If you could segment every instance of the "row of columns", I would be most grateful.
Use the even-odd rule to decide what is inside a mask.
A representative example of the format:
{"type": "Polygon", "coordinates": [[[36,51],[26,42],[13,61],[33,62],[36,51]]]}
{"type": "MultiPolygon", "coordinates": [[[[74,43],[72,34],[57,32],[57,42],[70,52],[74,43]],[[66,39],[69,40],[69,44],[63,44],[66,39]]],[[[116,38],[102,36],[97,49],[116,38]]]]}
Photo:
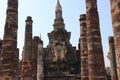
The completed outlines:
{"type": "MultiPolygon", "coordinates": [[[[101,42],[101,38],[99,24],[99,18],[97,10],[97,0],[86,0],[86,19],[87,29],[85,25],[84,25],[85,23],[85,17],[84,19],[82,14],[80,18],[81,34],[81,80],[86,80],[85,77],[88,78],[88,76],[85,75],[88,74],[89,75],[89,80],[105,80],[105,70],[104,65],[103,52],[101,42]],[[86,54],[84,53],[87,52],[86,56],[83,54],[86,54]],[[85,38],[85,36],[87,38],[87,42],[85,38]],[[84,59],[87,57],[89,59],[84,59]],[[84,46],[86,46],[87,43],[87,47],[84,46]],[[85,47],[86,49],[86,51],[85,51],[85,47]],[[87,69],[88,66],[88,71],[87,69]],[[87,37],[86,35],[87,33],[87,37]],[[84,74],[85,72],[86,74],[84,74]],[[84,27],[84,30],[83,28],[84,27]],[[97,57],[98,56],[100,57],[97,57]],[[102,67],[99,67],[100,66],[102,67]]],[[[112,80],[120,80],[120,1],[118,0],[110,0],[111,4],[112,21],[113,26],[114,38],[113,40],[113,37],[109,37],[109,44],[110,52],[109,56],[111,63],[111,72],[112,80]]]]}
{"type": "MultiPolygon", "coordinates": [[[[93,80],[105,80],[106,76],[105,73],[105,69],[103,56],[103,52],[102,47],[100,30],[99,25],[99,17],[97,9],[97,0],[86,0],[86,17],[85,15],[81,15],[80,21],[81,25],[81,79],[84,80],[88,80],[86,79],[93,80]]],[[[7,16],[6,20],[5,31],[3,41],[3,45],[1,49],[1,61],[2,67],[1,65],[2,71],[1,69],[2,73],[1,76],[3,80],[7,79],[16,80],[17,78],[16,76],[12,75],[11,74],[11,73],[16,75],[17,68],[12,68],[13,66],[11,65],[17,65],[18,54],[17,43],[17,30],[18,26],[17,22],[18,16],[18,0],[14,0],[12,4],[11,0],[8,0],[7,16]],[[6,71],[6,67],[9,67],[9,69],[11,71],[3,72],[6,71]],[[8,58],[10,58],[11,64],[10,62],[8,63],[6,62],[8,58]],[[6,63],[8,65],[10,65],[5,67],[6,63]],[[15,58],[12,57],[14,54],[15,58]],[[9,53],[9,57],[4,57],[7,56],[8,56],[9,53]],[[14,59],[16,61],[13,63],[14,59]],[[11,44],[12,43],[14,44],[11,44]]],[[[117,70],[118,80],[120,80],[120,15],[120,1],[118,0],[111,0],[111,6],[112,20],[114,35],[114,39],[116,56],[117,70]]],[[[28,47],[25,47],[25,52],[24,56],[28,56],[26,58],[26,60],[23,56],[24,60],[23,63],[22,67],[25,67],[29,70],[25,72],[29,72],[24,76],[32,76],[31,73],[31,67],[29,66],[32,66],[31,61],[31,55],[32,53],[27,50],[29,47],[29,50],[32,50],[31,46],[30,48],[31,41],[27,40],[32,37],[30,36],[28,36],[28,38],[25,43],[28,43],[28,47]]],[[[30,16],[29,18],[28,16],[26,23],[27,26],[28,24],[28,28],[32,23],[30,16]]],[[[25,78],[31,80],[31,77],[27,77],[25,78]]],[[[29,30],[31,31],[32,30],[30,28],[28,31],[29,34],[29,30]]],[[[31,36],[31,33],[30,34],[31,36]]]]}

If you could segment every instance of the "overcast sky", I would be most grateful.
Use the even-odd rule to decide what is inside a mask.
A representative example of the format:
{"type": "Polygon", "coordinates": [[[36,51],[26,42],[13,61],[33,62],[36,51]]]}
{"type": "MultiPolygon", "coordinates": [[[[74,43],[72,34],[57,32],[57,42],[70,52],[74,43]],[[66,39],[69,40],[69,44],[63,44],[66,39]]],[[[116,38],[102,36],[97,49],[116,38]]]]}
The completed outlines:
{"type": "MultiPolygon", "coordinates": [[[[58,0],[19,0],[19,16],[18,33],[18,48],[20,48],[20,57],[21,55],[22,49],[24,44],[24,40],[25,22],[27,16],[32,16],[33,22],[33,36],[40,36],[41,33],[42,39],[44,42],[44,46],[45,48],[48,43],[48,38],[47,33],[51,32],[53,29],[53,25],[55,17],[55,9],[57,1],[58,0]]],[[[61,6],[62,6],[63,14],[64,21],[66,30],[71,32],[71,40],[70,40],[72,45],[77,47],[78,46],[78,42],[80,35],[80,29],[79,18],[80,14],[85,14],[86,12],[85,4],[85,0],[60,0],[61,6]]],[[[100,26],[102,38],[103,49],[104,51],[105,62],[106,66],[109,66],[109,61],[106,57],[109,51],[108,40],[108,36],[109,36],[113,35],[112,28],[111,18],[110,7],[110,0],[98,0],[98,9],[100,20],[100,26]]],[[[0,37],[3,39],[4,28],[6,15],[7,0],[0,0],[0,11],[1,9],[0,16],[0,37]]]]}

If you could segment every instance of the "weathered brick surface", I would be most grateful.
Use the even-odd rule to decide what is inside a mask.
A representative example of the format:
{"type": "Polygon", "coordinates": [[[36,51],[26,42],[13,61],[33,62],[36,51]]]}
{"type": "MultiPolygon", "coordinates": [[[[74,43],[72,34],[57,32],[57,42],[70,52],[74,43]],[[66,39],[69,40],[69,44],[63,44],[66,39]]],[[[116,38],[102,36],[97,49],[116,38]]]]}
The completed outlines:
{"type": "Polygon", "coordinates": [[[89,80],[106,80],[105,69],[104,61],[103,52],[101,40],[101,37],[99,25],[99,17],[97,9],[97,0],[86,0],[86,14],[87,30],[87,35],[88,51],[88,59],[89,75],[89,80]]]}
{"type": "Polygon", "coordinates": [[[22,66],[21,77],[22,75],[21,79],[24,80],[32,80],[32,22],[33,22],[31,17],[29,16],[28,15],[26,22],[25,35],[25,40],[24,47],[24,51],[22,55],[22,66]]]}
{"type": "Polygon", "coordinates": [[[110,52],[109,56],[111,68],[111,76],[112,80],[118,80],[117,76],[117,72],[116,61],[115,49],[114,40],[114,39],[111,35],[109,38],[109,52],[110,50],[109,54],[110,52]]]}
{"type": "Polygon", "coordinates": [[[80,38],[81,48],[81,80],[89,80],[88,67],[88,57],[87,44],[87,37],[86,26],[87,28],[86,23],[86,16],[87,15],[83,14],[81,15],[80,16],[80,36],[81,40],[80,38]]]}
{"type": "Polygon", "coordinates": [[[115,48],[116,55],[117,69],[118,80],[120,80],[120,0],[110,0],[111,2],[111,6],[112,20],[113,28],[114,34],[115,48]]]}
{"type": "Polygon", "coordinates": [[[15,80],[19,79],[17,77],[18,63],[17,65],[18,60],[18,56],[17,43],[17,37],[18,21],[18,0],[8,0],[8,3],[6,15],[7,15],[6,17],[6,21],[4,31],[3,43],[2,45],[1,56],[0,60],[1,58],[1,69],[0,80],[15,80]]]}

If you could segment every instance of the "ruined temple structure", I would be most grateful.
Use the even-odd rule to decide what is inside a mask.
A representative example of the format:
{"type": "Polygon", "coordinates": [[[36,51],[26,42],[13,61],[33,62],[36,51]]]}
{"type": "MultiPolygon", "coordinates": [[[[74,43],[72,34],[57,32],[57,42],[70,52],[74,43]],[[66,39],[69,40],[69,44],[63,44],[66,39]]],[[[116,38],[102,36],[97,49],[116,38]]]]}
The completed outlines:
{"type": "MultiPolygon", "coordinates": [[[[104,60],[103,53],[99,23],[99,17],[97,9],[97,0],[85,0],[86,2],[86,14],[84,14],[80,15],[80,32],[80,36],[78,44],[78,51],[75,46],[74,48],[70,42],[71,34],[71,32],[68,32],[65,28],[64,20],[62,14],[62,8],[60,3],[59,0],[57,0],[57,3],[55,11],[55,17],[53,25],[53,30],[50,32],[48,34],[49,43],[48,43],[47,47],[43,47],[44,43],[44,42],[41,37],[42,36],[33,36],[32,27],[33,29],[33,21],[31,16],[28,16],[26,20],[25,21],[25,36],[22,54],[22,60],[19,60],[19,50],[17,47],[17,40],[18,18],[18,0],[8,0],[8,5],[6,15],[7,15],[5,24],[3,40],[0,39],[0,80],[106,80],[106,76],[104,60]]],[[[114,35],[115,35],[113,40],[113,36],[109,38],[110,48],[110,56],[111,64],[113,64],[111,69],[113,74],[112,75],[112,80],[118,80],[114,79],[118,73],[118,79],[119,80],[120,78],[120,51],[120,47],[119,20],[119,7],[120,2],[116,0],[118,3],[114,2],[114,0],[111,0],[111,6],[113,23],[114,35]],[[115,60],[115,53],[116,55],[116,59],[117,63],[112,63],[113,59],[115,60]],[[116,67],[114,66],[117,65],[117,73],[114,72],[116,67]],[[114,39],[115,41],[115,48],[114,45],[114,39]]]]}

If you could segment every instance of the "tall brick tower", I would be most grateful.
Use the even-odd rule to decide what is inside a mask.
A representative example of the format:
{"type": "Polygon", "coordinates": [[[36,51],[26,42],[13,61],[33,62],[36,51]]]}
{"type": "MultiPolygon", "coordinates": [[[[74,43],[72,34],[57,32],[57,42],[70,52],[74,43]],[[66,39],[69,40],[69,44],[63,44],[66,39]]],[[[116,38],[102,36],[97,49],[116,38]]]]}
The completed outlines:
{"type": "Polygon", "coordinates": [[[89,75],[89,80],[106,80],[106,75],[104,62],[103,51],[101,39],[101,37],[99,23],[99,17],[97,9],[97,0],[86,0],[86,14],[87,30],[87,36],[88,52],[88,59],[89,75]]]}
{"type": "Polygon", "coordinates": [[[18,22],[18,0],[8,0],[8,5],[6,15],[7,15],[6,20],[4,31],[4,35],[2,45],[1,56],[0,60],[1,58],[1,69],[0,80],[15,80],[19,79],[17,77],[17,63],[16,59],[17,45],[17,38],[18,22]]]}
{"type": "Polygon", "coordinates": [[[33,22],[31,17],[29,16],[28,15],[26,22],[25,35],[25,40],[24,47],[24,51],[22,55],[22,70],[21,72],[22,78],[20,79],[25,80],[32,80],[32,24],[33,22]]]}
{"type": "Polygon", "coordinates": [[[116,55],[117,69],[118,80],[120,80],[120,0],[110,0],[111,2],[111,6],[112,20],[113,28],[114,34],[115,48],[116,55]]]}
{"type": "Polygon", "coordinates": [[[86,23],[86,16],[87,15],[83,14],[81,15],[80,16],[80,33],[81,31],[80,36],[81,50],[81,80],[89,80],[88,69],[88,57],[87,44],[87,37],[86,26],[87,28],[86,23]]]}

